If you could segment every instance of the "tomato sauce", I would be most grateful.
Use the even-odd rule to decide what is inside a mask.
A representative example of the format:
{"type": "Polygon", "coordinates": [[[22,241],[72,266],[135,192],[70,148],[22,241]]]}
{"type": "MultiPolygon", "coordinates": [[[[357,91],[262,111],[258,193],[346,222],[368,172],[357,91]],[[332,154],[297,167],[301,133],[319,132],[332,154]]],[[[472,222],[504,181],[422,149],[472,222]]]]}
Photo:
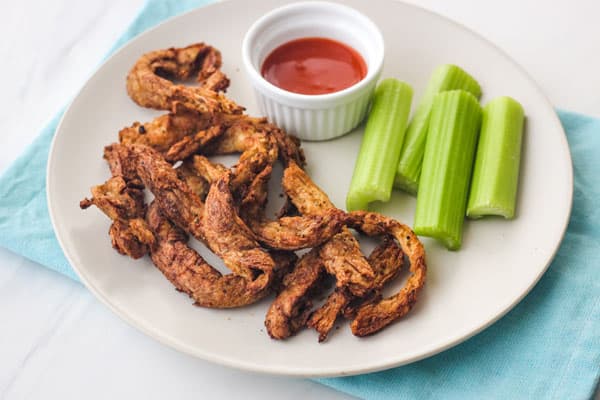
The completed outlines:
{"type": "Polygon", "coordinates": [[[316,37],[309,37],[290,41],[278,47],[269,54],[262,65],[261,74],[266,80],[278,87],[291,92],[313,95],[337,92],[353,85],[361,80],[366,76],[367,68],[365,61],[359,53],[348,45],[331,39],[316,37]]]}

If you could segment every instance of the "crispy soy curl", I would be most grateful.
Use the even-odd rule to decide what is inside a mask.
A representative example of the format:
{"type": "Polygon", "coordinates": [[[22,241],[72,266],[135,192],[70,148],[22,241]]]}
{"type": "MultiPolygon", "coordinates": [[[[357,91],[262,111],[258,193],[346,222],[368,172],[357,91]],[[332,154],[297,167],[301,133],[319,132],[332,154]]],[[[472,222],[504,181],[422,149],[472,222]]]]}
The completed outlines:
{"type": "Polygon", "coordinates": [[[202,114],[212,114],[216,112],[229,113],[239,113],[243,111],[243,107],[228,99],[219,91],[226,89],[230,81],[219,69],[221,65],[221,56],[219,51],[212,47],[203,43],[198,43],[182,48],[172,48],[148,52],[139,58],[127,76],[127,91],[132,100],[141,106],[151,108],[171,111],[178,104],[202,114]],[[200,86],[187,86],[175,83],[171,80],[187,80],[197,75],[200,86]]]}
{"type": "Polygon", "coordinates": [[[292,253],[277,252],[273,254],[276,264],[275,274],[279,277],[270,281],[269,276],[265,274],[261,275],[257,280],[251,281],[234,274],[223,275],[204,260],[197,252],[187,245],[188,238],[184,231],[177,227],[162,215],[156,203],[152,203],[149,207],[146,219],[150,227],[156,232],[157,242],[151,252],[151,258],[156,266],[177,289],[187,294],[194,300],[196,305],[211,308],[228,308],[239,307],[251,304],[263,298],[271,292],[274,286],[270,283],[279,281],[295,262],[296,258],[292,253]]]}
{"type": "Polygon", "coordinates": [[[383,235],[390,235],[397,241],[408,260],[411,274],[403,288],[394,295],[376,302],[366,304],[358,308],[356,315],[351,324],[351,330],[355,336],[365,336],[374,334],[405,315],[412,309],[416,302],[419,294],[425,283],[427,269],[426,264],[424,247],[412,230],[407,226],[395,220],[376,213],[359,211],[351,213],[352,220],[351,226],[370,236],[383,235]]]}
{"type": "Polygon", "coordinates": [[[146,146],[134,145],[128,147],[137,161],[137,171],[145,185],[154,195],[161,212],[175,224],[205,244],[217,255],[223,259],[227,267],[237,274],[252,281],[262,273],[270,274],[274,267],[274,262],[269,253],[260,247],[249,230],[237,215],[229,187],[229,170],[210,186],[205,202],[179,177],[177,171],[158,153],[146,146]]]}

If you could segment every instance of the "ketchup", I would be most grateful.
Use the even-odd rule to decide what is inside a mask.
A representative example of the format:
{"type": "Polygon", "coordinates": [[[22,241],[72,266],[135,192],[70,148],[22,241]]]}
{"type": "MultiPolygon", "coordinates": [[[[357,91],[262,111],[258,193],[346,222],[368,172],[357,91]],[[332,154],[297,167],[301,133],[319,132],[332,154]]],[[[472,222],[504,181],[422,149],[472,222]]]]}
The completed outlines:
{"type": "Polygon", "coordinates": [[[349,87],[363,79],[367,72],[366,63],[358,52],[346,44],[331,39],[316,37],[309,37],[290,41],[274,49],[266,58],[261,69],[262,76],[268,81],[278,87],[291,92],[313,95],[330,93],[339,91],[349,87]]]}

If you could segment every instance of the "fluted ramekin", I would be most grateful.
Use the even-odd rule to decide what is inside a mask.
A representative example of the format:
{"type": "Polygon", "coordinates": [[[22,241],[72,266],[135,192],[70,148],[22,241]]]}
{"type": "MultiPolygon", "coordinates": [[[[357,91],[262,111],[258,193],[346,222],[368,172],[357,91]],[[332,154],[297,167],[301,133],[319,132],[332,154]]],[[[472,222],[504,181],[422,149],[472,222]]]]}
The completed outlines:
{"type": "Polygon", "coordinates": [[[243,63],[255,92],[261,112],[288,132],[302,139],[316,141],[332,139],[350,131],[358,125],[365,117],[371,96],[381,72],[384,56],[384,41],[381,33],[375,24],[361,13],[351,8],[340,4],[327,2],[302,2],[291,4],[271,11],[256,21],[247,32],[243,41],[242,50],[243,63]],[[354,48],[363,58],[367,66],[367,74],[363,79],[352,86],[337,92],[317,95],[300,94],[287,91],[272,84],[262,77],[260,70],[265,58],[277,47],[289,41],[306,37],[322,37],[337,40],[354,48]]]}

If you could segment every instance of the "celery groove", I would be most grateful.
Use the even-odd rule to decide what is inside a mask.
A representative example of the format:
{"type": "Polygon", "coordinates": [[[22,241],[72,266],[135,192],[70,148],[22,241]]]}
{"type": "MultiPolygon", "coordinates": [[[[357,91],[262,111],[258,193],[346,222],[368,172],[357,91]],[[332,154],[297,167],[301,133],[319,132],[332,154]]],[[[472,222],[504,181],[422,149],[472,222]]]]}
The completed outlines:
{"type": "Polygon", "coordinates": [[[377,200],[388,201],[390,197],[394,179],[395,171],[403,141],[411,105],[413,91],[410,85],[392,78],[382,81],[375,91],[372,107],[369,115],[346,201],[347,209],[351,211],[360,209],[366,210],[370,202],[377,200]]]}
{"type": "Polygon", "coordinates": [[[467,210],[467,216],[477,218],[486,215],[498,215],[509,219],[514,217],[519,171],[524,114],[522,106],[515,100],[509,97],[500,97],[491,101],[484,107],[481,132],[476,157],[467,210]]]}
{"type": "Polygon", "coordinates": [[[460,89],[470,92],[478,99],[481,95],[481,89],[478,83],[473,77],[456,65],[446,64],[436,68],[429,79],[427,87],[416,111],[408,127],[397,169],[394,186],[407,192],[413,194],[417,193],[430,116],[433,100],[437,94],[444,91],[460,89]]]}
{"type": "Polygon", "coordinates": [[[462,240],[462,231],[473,162],[481,120],[482,111],[477,99],[470,93],[460,90],[442,92],[436,96],[433,103],[427,140],[425,148],[414,222],[414,230],[417,234],[437,238],[449,249],[456,250],[460,248],[462,240]]]}

